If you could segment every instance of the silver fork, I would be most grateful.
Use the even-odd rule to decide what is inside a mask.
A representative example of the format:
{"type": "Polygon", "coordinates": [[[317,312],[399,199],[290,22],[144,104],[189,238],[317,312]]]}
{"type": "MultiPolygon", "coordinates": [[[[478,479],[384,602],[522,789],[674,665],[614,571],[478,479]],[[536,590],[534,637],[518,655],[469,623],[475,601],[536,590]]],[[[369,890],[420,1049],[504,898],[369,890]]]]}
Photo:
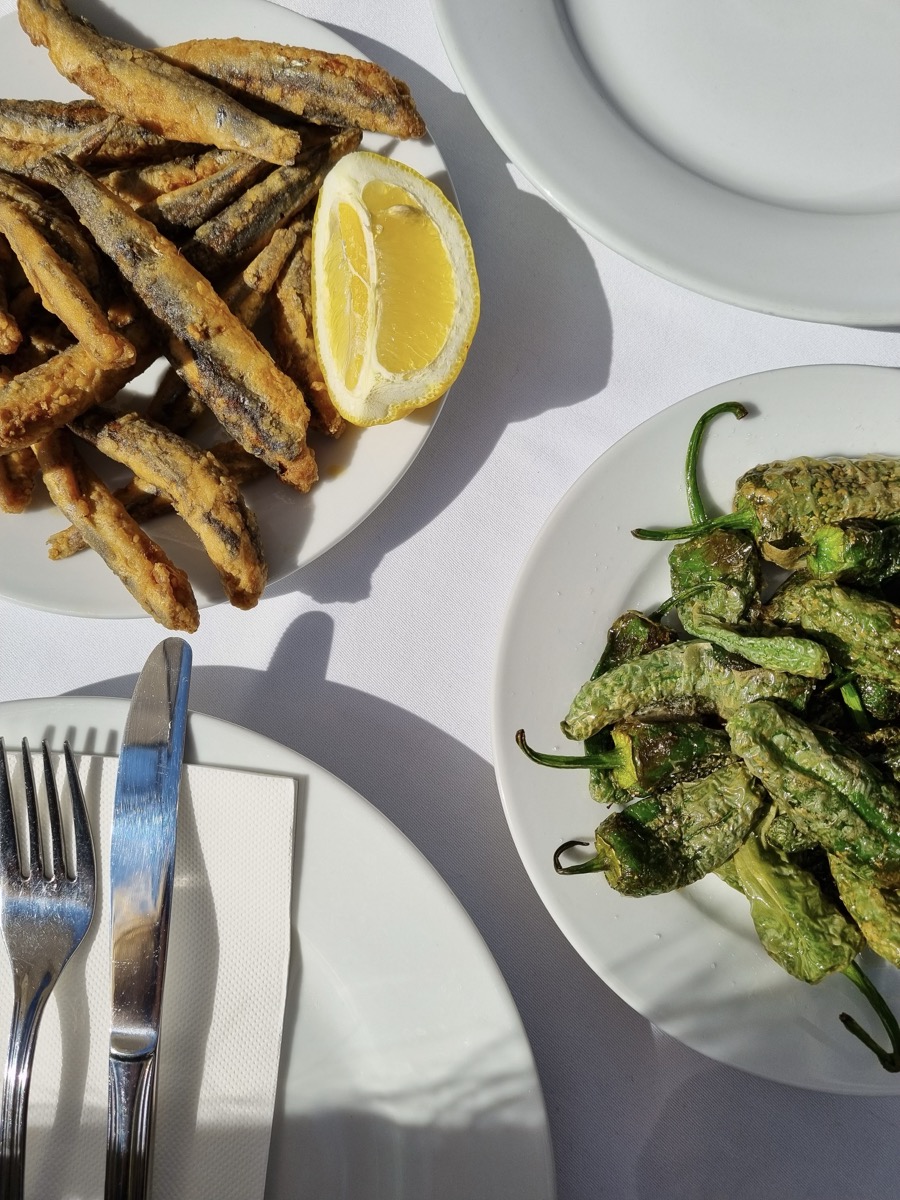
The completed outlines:
{"type": "Polygon", "coordinates": [[[67,742],[64,748],[75,841],[64,857],[59,801],[52,763],[46,741],[42,744],[49,836],[39,826],[36,789],[28,742],[23,740],[22,753],[25,788],[25,828],[19,841],[27,846],[27,863],[19,856],[11,784],[4,743],[0,737],[0,923],[13,969],[15,998],[0,1112],[0,1198],[18,1200],[23,1196],[28,1097],[36,1039],[45,1004],[61,972],[91,926],[95,902],[95,864],[90,825],[74,760],[67,742]]]}

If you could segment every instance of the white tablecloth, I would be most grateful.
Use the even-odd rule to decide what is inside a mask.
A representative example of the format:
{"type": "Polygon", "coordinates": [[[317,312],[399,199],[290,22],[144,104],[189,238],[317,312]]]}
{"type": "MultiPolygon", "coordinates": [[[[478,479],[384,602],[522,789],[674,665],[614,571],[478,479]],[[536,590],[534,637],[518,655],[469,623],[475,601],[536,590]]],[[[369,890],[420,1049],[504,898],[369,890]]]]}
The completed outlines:
{"type": "MultiPolygon", "coordinates": [[[[559,1198],[784,1200],[894,1197],[900,1102],[816,1094],[768,1083],[713,1063],[656,1031],[604,986],[572,949],[541,905],[517,857],[502,812],[492,765],[490,714],[494,653],[507,601],[523,558],[553,506],[585,468],[624,432],[679,398],[739,375],[794,364],[844,362],[898,365],[898,334],[808,324],[747,312],[687,292],[626,261],[573,227],[527,184],[491,138],[462,92],[440,42],[428,0],[294,0],[289,6],[328,25],[409,83],[450,170],[475,247],[483,293],[481,324],[466,367],[422,453],[398,487],[366,522],[320,561],[269,589],[256,611],[204,610],[194,646],[191,708],[261,731],[319,762],[357,789],[402,829],[443,874],[477,924],[510,986],[531,1041],[545,1092],[557,1163],[559,1198]]],[[[126,696],[161,630],[149,621],[77,621],[0,602],[0,700],[66,692],[126,696]]]]}

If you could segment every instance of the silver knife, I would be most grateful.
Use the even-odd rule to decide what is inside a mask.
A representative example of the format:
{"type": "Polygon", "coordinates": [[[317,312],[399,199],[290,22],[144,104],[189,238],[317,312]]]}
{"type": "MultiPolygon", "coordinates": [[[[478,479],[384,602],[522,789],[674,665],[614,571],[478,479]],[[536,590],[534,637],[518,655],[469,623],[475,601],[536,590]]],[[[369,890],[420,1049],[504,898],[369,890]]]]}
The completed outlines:
{"type": "Polygon", "coordinates": [[[126,723],[119,758],[111,837],[111,910],[112,1008],[109,1060],[109,1105],[105,1200],[143,1200],[148,1195],[151,1137],[161,1010],[173,884],[177,818],[191,663],[191,649],[181,638],[167,638],[151,653],[138,679],[126,723]]]}

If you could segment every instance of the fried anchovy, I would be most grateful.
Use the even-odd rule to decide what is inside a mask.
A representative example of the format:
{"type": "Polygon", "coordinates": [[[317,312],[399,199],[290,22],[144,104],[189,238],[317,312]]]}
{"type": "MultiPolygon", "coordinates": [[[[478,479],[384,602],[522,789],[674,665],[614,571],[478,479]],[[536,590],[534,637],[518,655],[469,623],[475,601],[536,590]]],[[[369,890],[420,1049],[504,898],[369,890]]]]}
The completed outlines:
{"type": "Polygon", "coordinates": [[[290,163],[300,151],[301,136],[260,117],[216,87],[155,54],[101,34],[86,21],[73,15],[61,0],[17,0],[20,24],[33,43],[45,47],[58,71],[111,112],[131,119],[158,133],[184,141],[246,151],[277,164],[290,163]]]}
{"type": "Polygon", "coordinates": [[[0,389],[0,453],[18,449],[32,444],[75,418],[95,404],[111,399],[124,386],[144,370],[153,357],[152,340],[148,330],[135,325],[127,331],[138,352],[135,361],[128,367],[102,368],[79,342],[16,376],[0,389]]]}
{"type": "Polygon", "coordinates": [[[248,39],[195,39],[158,51],[167,59],[221,84],[226,90],[259,99],[316,123],[353,126],[399,138],[424,137],[426,126],[417,110],[407,85],[375,64],[354,57],[248,39]]]}
{"type": "Polygon", "coordinates": [[[101,181],[112,191],[136,208],[153,201],[163,194],[191,185],[218,172],[228,165],[239,152],[214,148],[178,157],[122,168],[116,168],[100,175],[101,181]]]}
{"type": "Polygon", "coordinates": [[[336,437],[343,432],[345,422],[334,406],[322,375],[313,338],[311,279],[311,221],[305,221],[299,231],[298,244],[272,295],[270,306],[275,361],[301,388],[312,411],[312,419],[315,426],[336,437]]]}
{"type": "Polygon", "coordinates": [[[280,168],[249,189],[238,199],[209,221],[201,225],[183,248],[184,255],[205,274],[215,275],[224,269],[257,253],[268,241],[273,231],[283,226],[297,216],[317,194],[327,172],[335,161],[358,147],[361,136],[358,131],[343,131],[333,137],[326,146],[305,153],[297,164],[280,168]]]}
{"type": "Polygon", "coordinates": [[[13,354],[18,348],[22,341],[22,333],[17,321],[9,309],[9,300],[7,283],[8,275],[11,264],[11,253],[5,239],[0,236],[0,355],[5,356],[13,354]]]}
{"type": "Polygon", "coordinates": [[[137,477],[168,497],[174,509],[197,535],[221,579],[230,604],[246,610],[256,605],[265,585],[267,574],[256,518],[247,507],[238,486],[215,457],[168,430],[130,411],[117,416],[99,407],[72,424],[73,431],[85,438],[106,456],[128,467],[137,477]]]}
{"type": "Polygon", "coordinates": [[[39,471],[37,460],[30,446],[0,457],[0,511],[8,513],[21,513],[27,509],[31,501],[35,479],[39,471]]]}
{"type": "Polygon", "coordinates": [[[308,490],[317,477],[314,455],[305,442],[310,413],[298,388],[278,369],[254,335],[241,324],[205,278],[185,260],[172,243],[82,169],[61,158],[47,158],[42,165],[41,178],[61,190],[102,249],[111,257],[144,303],[170,332],[169,353],[186,382],[198,393],[230,435],[270,465],[285,482],[303,491],[308,490]]]}
{"type": "MultiPolygon", "coordinates": [[[[114,492],[114,496],[140,524],[172,512],[173,508],[171,500],[167,494],[159,491],[138,477],[134,478],[114,492]]],[[[208,451],[239,486],[265,475],[267,468],[261,460],[249,454],[233,440],[214,444],[208,451]]],[[[59,559],[71,556],[87,548],[87,544],[77,529],[71,525],[48,538],[52,558],[59,559]]]]}
{"type": "Polygon", "coordinates": [[[0,171],[0,197],[15,204],[50,244],[58,255],[72,266],[83,283],[93,291],[100,287],[100,272],[94,251],[77,223],[19,179],[0,171]]]}
{"type": "Polygon", "coordinates": [[[115,332],[91,292],[68,262],[61,257],[32,222],[22,207],[0,192],[0,229],[16,254],[31,284],[47,310],[57,315],[90,355],[103,367],[126,367],[135,361],[135,348],[127,338],[115,332]]]}
{"type": "Polygon", "coordinates": [[[168,629],[194,632],[200,623],[197,605],[187,576],[171,562],[159,546],[149,538],[80,458],[68,430],[58,430],[37,444],[35,450],[44,482],[53,501],[69,520],[79,528],[86,540],[123,583],[142,608],[168,629]]]}
{"type": "Polygon", "coordinates": [[[253,328],[260,316],[267,300],[296,244],[298,233],[291,227],[275,231],[270,241],[257,255],[221,292],[222,297],[239,320],[249,328],[253,328]]]}
{"type": "Polygon", "coordinates": [[[137,208],[140,215],[151,221],[166,233],[194,230],[215,215],[271,169],[271,164],[250,155],[232,151],[222,151],[229,157],[217,172],[179,188],[162,194],[137,208]]]}

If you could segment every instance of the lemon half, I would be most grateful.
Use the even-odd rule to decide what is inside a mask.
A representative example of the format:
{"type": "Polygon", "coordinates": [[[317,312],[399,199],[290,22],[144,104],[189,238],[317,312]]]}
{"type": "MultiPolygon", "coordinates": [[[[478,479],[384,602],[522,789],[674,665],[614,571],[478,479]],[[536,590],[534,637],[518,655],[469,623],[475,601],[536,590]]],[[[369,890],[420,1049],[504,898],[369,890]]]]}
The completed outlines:
{"type": "Polygon", "coordinates": [[[405,164],[362,150],[339,160],[326,177],[319,196],[312,232],[312,297],[314,334],[321,371],[335,407],[348,422],[363,426],[388,423],[443,396],[463,365],[477,325],[481,299],[471,243],[459,213],[435,184],[405,164]]]}

